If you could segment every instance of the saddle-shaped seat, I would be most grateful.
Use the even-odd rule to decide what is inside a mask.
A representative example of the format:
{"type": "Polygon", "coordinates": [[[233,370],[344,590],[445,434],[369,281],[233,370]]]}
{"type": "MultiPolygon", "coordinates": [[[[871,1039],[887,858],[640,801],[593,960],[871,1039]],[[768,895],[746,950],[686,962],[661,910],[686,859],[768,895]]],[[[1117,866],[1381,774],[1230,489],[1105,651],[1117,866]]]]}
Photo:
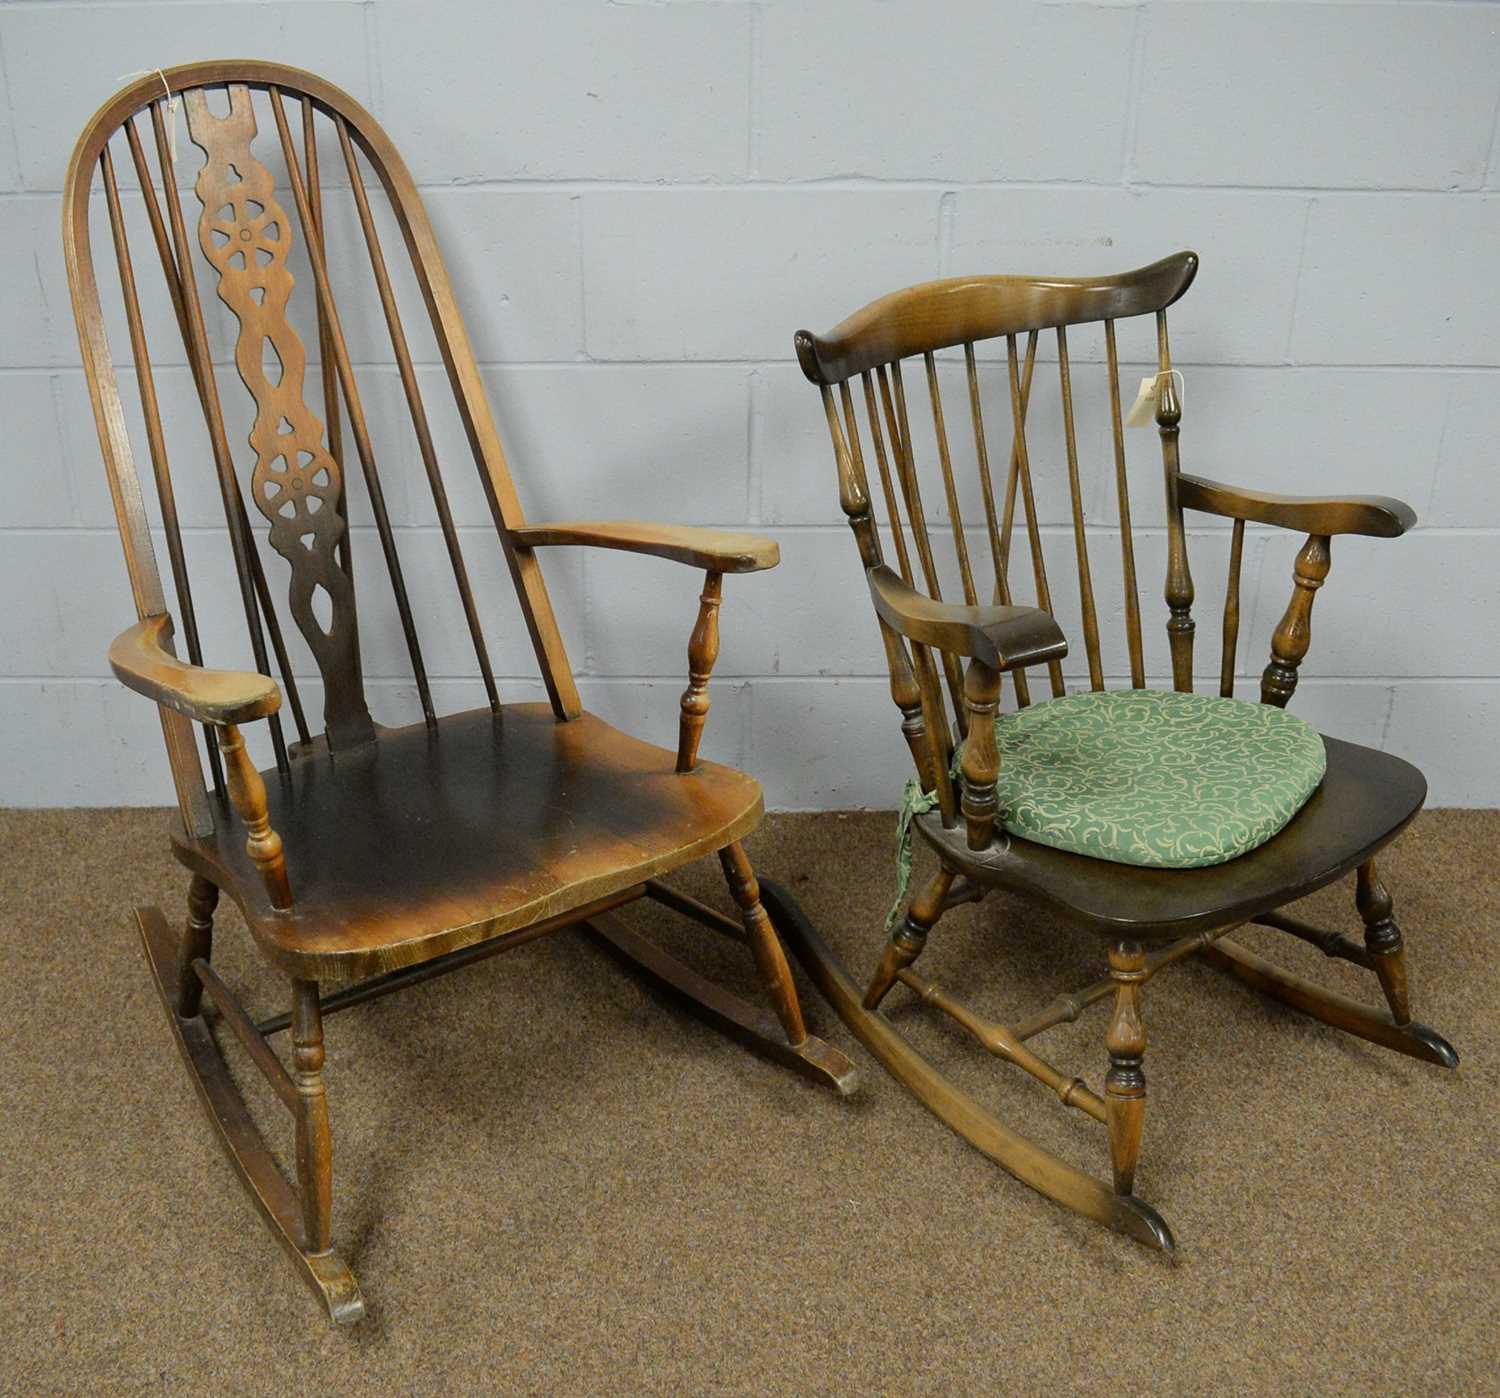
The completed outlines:
{"type": "Polygon", "coordinates": [[[222,808],[213,833],[200,840],[174,837],[180,858],[221,885],[241,888],[250,929],[268,956],[295,977],[343,981],[386,972],[557,919],[579,908],[637,897],[648,880],[741,838],[758,824],[763,807],[759,784],[743,773],[701,759],[687,781],[675,770],[676,753],[631,737],[589,713],[559,725],[548,706],[532,703],[444,716],[431,731],[424,723],[380,732],[379,741],[332,763],[294,752],[287,782],[268,784],[268,815],[297,878],[297,898],[288,916],[273,909],[248,855],[242,820],[222,808]]]}

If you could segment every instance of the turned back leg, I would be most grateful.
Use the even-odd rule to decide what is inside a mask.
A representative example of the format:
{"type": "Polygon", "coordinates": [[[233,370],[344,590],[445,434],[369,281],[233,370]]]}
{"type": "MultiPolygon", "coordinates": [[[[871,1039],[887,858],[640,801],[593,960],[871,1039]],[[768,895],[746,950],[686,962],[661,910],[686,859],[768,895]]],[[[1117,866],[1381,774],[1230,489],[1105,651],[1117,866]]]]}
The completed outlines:
{"type": "Polygon", "coordinates": [[[790,1044],[799,1046],[808,1038],[791,972],[778,936],[761,903],[758,881],[740,843],[736,841],[718,853],[730,891],[741,911],[742,919],[763,987],[774,1008],[790,1044]]]}
{"type": "Polygon", "coordinates": [[[213,916],[220,897],[220,889],[201,875],[193,875],[188,896],[188,918],[181,942],[178,964],[178,981],[176,997],[176,1011],[186,1020],[198,1015],[203,986],[192,964],[196,958],[211,959],[213,916]]]}
{"type": "Polygon", "coordinates": [[[941,866],[932,880],[919,896],[913,900],[905,918],[892,935],[864,997],[863,1006],[866,1010],[876,1010],[900,973],[914,962],[925,946],[928,934],[942,914],[944,902],[957,873],[941,866]]]}
{"type": "Polygon", "coordinates": [[[1137,1006],[1140,987],[1147,975],[1145,951],[1137,941],[1120,940],[1109,949],[1110,976],[1115,986],[1114,1008],[1106,1039],[1110,1063],[1106,1079],[1106,1114],[1116,1194],[1132,1195],[1135,1173],[1140,1154],[1146,1099],[1146,1083],[1142,1065],[1147,1036],[1137,1006]]]}
{"type": "Polygon", "coordinates": [[[1374,859],[1359,867],[1357,874],[1356,904],[1365,928],[1365,945],[1396,1023],[1401,1026],[1410,1022],[1409,990],[1403,936],[1392,914],[1393,903],[1390,895],[1378,878],[1374,859]]]}

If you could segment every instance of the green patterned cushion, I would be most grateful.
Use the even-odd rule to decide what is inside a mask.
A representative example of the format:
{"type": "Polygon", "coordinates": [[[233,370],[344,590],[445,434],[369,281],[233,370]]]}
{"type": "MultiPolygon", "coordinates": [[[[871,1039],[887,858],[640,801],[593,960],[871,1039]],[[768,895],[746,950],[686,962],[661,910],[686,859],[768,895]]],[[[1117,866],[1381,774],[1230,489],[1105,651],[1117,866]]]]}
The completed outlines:
{"type": "Polygon", "coordinates": [[[1197,694],[1132,690],[1073,694],[998,717],[996,727],[1001,760],[997,795],[1005,829],[1017,836],[1071,852],[1127,864],[1176,868],[1200,867],[1226,862],[1265,843],[1290,821],[1323,779],[1327,760],[1322,739],[1307,723],[1277,707],[1197,694]]]}

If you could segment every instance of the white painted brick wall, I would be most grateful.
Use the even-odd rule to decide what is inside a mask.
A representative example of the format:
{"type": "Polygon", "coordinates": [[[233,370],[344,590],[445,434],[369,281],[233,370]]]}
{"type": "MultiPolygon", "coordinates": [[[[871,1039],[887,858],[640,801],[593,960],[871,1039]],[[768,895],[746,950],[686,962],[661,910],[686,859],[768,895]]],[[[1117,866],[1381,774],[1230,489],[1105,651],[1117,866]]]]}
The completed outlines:
{"type": "MultiPolygon", "coordinates": [[[[1500,268],[1500,6],[1480,3],[1243,3],[801,0],[260,0],[230,3],[16,0],[0,7],[0,333],[0,595],[0,805],[163,803],[172,798],[153,710],[109,679],[104,647],[132,615],[72,326],[57,230],[59,193],[73,137],[124,71],[246,51],[322,72],[374,108],[416,172],[458,288],[527,509],[533,515],[632,516],[765,529],[782,543],[784,565],[770,576],[728,579],[708,754],[754,770],[779,808],[890,806],[907,772],[854,550],[839,512],[821,409],[790,356],[795,328],[825,329],[871,297],[921,279],[973,271],[1078,273],[1125,268],[1190,245],[1204,258],[1197,285],[1173,316],[1173,350],[1187,377],[1186,468],[1272,490],[1396,493],[1418,508],[1422,526],[1403,541],[1338,540],[1295,707],[1326,731],[1402,753],[1425,767],[1437,804],[1500,805],[1500,268]]],[[[585,701],[612,721],[670,744],[698,579],[657,560],[567,550],[546,557],[546,571],[585,701]]],[[[442,710],[482,701],[375,298],[344,293],[345,318],[442,710]]],[[[431,336],[407,314],[420,376],[506,697],[542,696],[431,336]]],[[[1112,459],[1098,398],[1098,337],[1074,340],[1083,495],[1101,528],[1092,546],[1108,673],[1125,672],[1112,459]]],[[[242,665],[233,582],[206,445],[189,432],[173,458],[200,610],[226,619],[208,659],[242,665]]],[[[362,490],[352,499],[365,661],[377,716],[410,720],[413,688],[362,490]]],[[[1240,693],[1251,697],[1269,633],[1286,600],[1296,538],[1252,527],[1246,540],[1240,693]]],[[[1151,677],[1168,672],[1159,590],[1165,548],[1154,433],[1128,439],[1151,677]]],[[[1076,619],[1055,395],[1033,418],[1038,500],[1061,620],[1076,619]]],[[[1203,675],[1215,674],[1226,533],[1201,519],[1191,535],[1203,675]]],[[[167,418],[192,423],[192,386],[163,306],[149,322],[167,418]]],[[[1120,328],[1127,388],[1154,354],[1148,327],[1120,328]]],[[[980,366],[998,435],[1005,421],[1004,370],[991,356],[980,366]]],[[[220,376],[235,441],[250,417],[229,367],[220,376]]],[[[356,228],[347,190],[327,196],[333,238],[356,228]]],[[[210,339],[227,362],[234,325],[209,299],[210,339]]],[[[960,493],[972,549],[984,553],[977,493],[960,493]]],[[[952,415],[963,410],[961,364],[940,368],[952,415]]],[[[1052,388],[1057,366],[1045,348],[1037,372],[1052,388]]],[[[400,245],[376,196],[388,250],[400,245]]],[[[1065,669],[1086,676],[1081,647],[1065,669]]]]}

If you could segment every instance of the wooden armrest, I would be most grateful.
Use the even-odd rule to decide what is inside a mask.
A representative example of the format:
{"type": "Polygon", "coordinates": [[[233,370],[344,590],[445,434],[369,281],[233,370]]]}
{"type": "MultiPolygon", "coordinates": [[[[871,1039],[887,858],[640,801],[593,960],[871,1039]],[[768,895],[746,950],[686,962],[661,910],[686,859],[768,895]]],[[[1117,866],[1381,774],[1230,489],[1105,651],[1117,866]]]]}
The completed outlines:
{"type": "Polygon", "coordinates": [[[180,661],[168,648],[173,634],[171,615],[164,613],[145,618],[119,635],[109,647],[109,662],[114,673],[125,686],[194,720],[215,725],[235,724],[276,713],[282,703],[279,689],[273,679],[256,673],[208,669],[180,661]]]}
{"type": "Polygon", "coordinates": [[[666,558],[720,573],[745,573],[769,569],[779,563],[779,546],[775,541],[762,536],[696,527],[634,521],[565,521],[524,526],[509,531],[513,542],[527,549],[546,545],[591,545],[666,558]]]}
{"type": "Polygon", "coordinates": [[[912,640],[935,646],[949,653],[972,657],[999,672],[1063,657],[1067,652],[1067,641],[1054,619],[1041,609],[1025,607],[975,607],[935,601],[912,588],[887,566],[879,565],[867,570],[867,579],[877,612],[893,629],[912,640]]]}
{"type": "Polygon", "coordinates": [[[1181,506],[1230,518],[1285,527],[1312,535],[1354,534],[1381,537],[1398,537],[1416,524],[1416,515],[1411,506],[1397,499],[1377,496],[1332,497],[1281,495],[1232,486],[1182,473],[1178,478],[1178,496],[1181,506]]]}

